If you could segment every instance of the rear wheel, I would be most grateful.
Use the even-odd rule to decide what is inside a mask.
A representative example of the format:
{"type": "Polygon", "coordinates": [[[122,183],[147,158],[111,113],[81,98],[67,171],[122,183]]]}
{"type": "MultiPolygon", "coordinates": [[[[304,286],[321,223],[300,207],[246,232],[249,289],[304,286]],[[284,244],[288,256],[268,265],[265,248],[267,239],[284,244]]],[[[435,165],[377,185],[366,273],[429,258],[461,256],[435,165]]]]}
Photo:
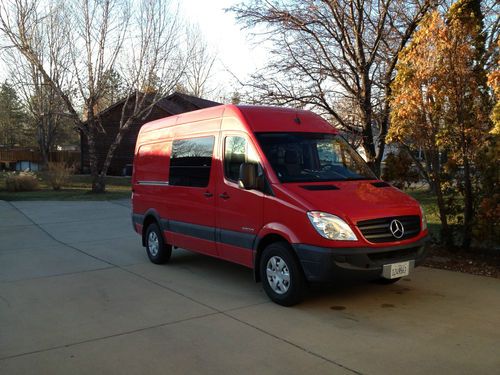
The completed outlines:
{"type": "Polygon", "coordinates": [[[260,266],[260,274],[264,289],[269,298],[276,303],[285,306],[292,306],[302,301],[305,293],[306,285],[302,270],[290,251],[288,244],[282,242],[278,242],[269,245],[265,248],[261,257],[260,266]]]}
{"type": "Polygon", "coordinates": [[[171,256],[172,249],[170,245],[165,244],[162,233],[159,227],[156,223],[151,223],[148,227],[146,233],[146,250],[150,261],[156,264],[162,264],[168,262],[171,256]]]}

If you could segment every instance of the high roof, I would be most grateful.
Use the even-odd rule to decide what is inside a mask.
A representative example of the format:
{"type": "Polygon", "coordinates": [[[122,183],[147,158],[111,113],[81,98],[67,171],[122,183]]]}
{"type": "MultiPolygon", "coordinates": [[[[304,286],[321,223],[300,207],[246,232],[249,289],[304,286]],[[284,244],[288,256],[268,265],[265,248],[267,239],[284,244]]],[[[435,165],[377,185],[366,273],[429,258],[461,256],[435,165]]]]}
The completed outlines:
{"type": "Polygon", "coordinates": [[[292,108],[269,106],[242,105],[237,107],[245,118],[248,124],[254,132],[279,132],[283,131],[288,132],[336,132],[334,128],[325,120],[322,117],[311,111],[292,108]]]}
{"type": "Polygon", "coordinates": [[[181,114],[162,119],[156,120],[144,125],[141,130],[142,133],[156,130],[162,128],[203,120],[224,117],[234,117],[239,118],[245,123],[247,123],[251,130],[255,132],[279,132],[283,131],[288,132],[321,132],[336,133],[337,131],[326,121],[318,115],[312,112],[304,110],[290,108],[267,106],[241,105],[221,105],[181,114]]]}

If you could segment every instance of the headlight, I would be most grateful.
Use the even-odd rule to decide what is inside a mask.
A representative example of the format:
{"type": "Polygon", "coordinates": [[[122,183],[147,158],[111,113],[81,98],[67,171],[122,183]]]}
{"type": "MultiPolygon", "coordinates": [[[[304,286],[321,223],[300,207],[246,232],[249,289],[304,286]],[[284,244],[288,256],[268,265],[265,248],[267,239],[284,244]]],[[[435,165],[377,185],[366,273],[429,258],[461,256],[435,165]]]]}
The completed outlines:
{"type": "Polygon", "coordinates": [[[420,210],[422,219],[421,218],[421,223],[422,231],[427,229],[427,222],[426,218],[425,213],[421,205],[419,205],[420,210]]]}
{"type": "Polygon", "coordinates": [[[355,241],[358,239],[346,222],[337,216],[326,213],[315,211],[311,211],[307,213],[307,214],[311,223],[318,233],[325,238],[332,240],[355,241]]]}

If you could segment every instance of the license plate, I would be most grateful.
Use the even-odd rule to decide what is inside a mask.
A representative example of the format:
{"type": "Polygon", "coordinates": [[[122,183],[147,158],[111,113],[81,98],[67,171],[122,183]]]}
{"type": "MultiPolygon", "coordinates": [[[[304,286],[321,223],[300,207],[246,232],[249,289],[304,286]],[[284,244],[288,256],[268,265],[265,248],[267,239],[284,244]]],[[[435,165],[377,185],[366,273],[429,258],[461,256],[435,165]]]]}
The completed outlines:
{"type": "Polygon", "coordinates": [[[409,275],[411,266],[411,264],[412,266],[414,261],[404,261],[406,262],[402,262],[385,265],[383,267],[383,273],[382,275],[384,278],[391,279],[397,278],[409,275]]]}

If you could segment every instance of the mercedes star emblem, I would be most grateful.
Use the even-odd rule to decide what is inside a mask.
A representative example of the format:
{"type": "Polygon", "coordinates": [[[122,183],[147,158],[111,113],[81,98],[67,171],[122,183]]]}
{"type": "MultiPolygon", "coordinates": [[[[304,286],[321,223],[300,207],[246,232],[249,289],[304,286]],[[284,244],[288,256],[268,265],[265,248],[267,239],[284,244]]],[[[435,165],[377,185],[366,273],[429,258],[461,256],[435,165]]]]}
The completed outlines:
{"type": "Polygon", "coordinates": [[[390,226],[390,230],[394,237],[398,239],[400,239],[404,234],[404,227],[403,225],[399,220],[395,219],[391,221],[390,226]]]}

